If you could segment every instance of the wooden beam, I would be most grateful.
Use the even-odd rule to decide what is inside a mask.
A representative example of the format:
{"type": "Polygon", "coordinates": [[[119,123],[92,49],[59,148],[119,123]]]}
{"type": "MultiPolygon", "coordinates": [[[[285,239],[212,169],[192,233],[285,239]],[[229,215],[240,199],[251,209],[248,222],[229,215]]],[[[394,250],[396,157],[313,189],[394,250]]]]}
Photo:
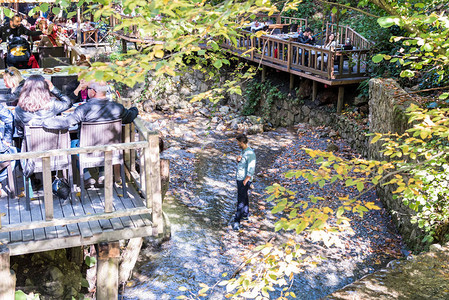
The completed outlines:
{"type": "Polygon", "coordinates": [[[102,243],[98,245],[98,255],[97,266],[97,278],[96,299],[101,300],[118,299],[118,265],[120,254],[119,242],[111,242],[107,243],[102,243]]]}
{"type": "Polygon", "coordinates": [[[27,242],[17,242],[8,244],[11,252],[11,256],[54,250],[93,244],[106,241],[112,241],[141,237],[151,236],[153,233],[153,228],[150,226],[142,226],[144,227],[132,228],[126,228],[119,230],[104,231],[100,234],[96,234],[89,238],[81,238],[80,235],[68,236],[54,239],[34,240],[27,242]]]}
{"type": "Polygon", "coordinates": [[[66,217],[62,219],[54,219],[50,221],[41,221],[23,222],[15,224],[3,225],[0,229],[0,233],[5,232],[17,231],[49,227],[56,226],[62,226],[66,225],[106,219],[126,217],[136,215],[151,214],[151,210],[145,207],[140,207],[131,209],[121,210],[109,213],[103,213],[93,214],[82,216],[66,217]]]}
{"type": "Polygon", "coordinates": [[[0,284],[0,300],[7,300],[14,299],[15,295],[16,276],[14,272],[10,268],[10,249],[5,245],[0,245],[0,279],[1,277],[0,284]]]}
{"type": "Polygon", "coordinates": [[[45,217],[46,221],[49,221],[53,219],[54,212],[53,205],[52,179],[51,170],[50,157],[42,157],[43,179],[44,199],[45,213],[45,217]]]}
{"type": "Polygon", "coordinates": [[[344,98],[344,86],[340,86],[338,90],[338,94],[337,109],[337,113],[340,114],[341,114],[343,106],[344,98]]]}
{"type": "Polygon", "coordinates": [[[312,97],[312,101],[315,101],[316,100],[317,92],[317,87],[318,83],[317,81],[313,81],[312,97]]]}
{"type": "Polygon", "coordinates": [[[28,152],[23,152],[11,154],[0,154],[0,161],[7,161],[24,159],[37,158],[68,155],[72,155],[88,153],[101,152],[111,151],[118,150],[137,149],[144,148],[148,146],[148,141],[137,141],[137,142],[114,144],[95,146],[88,146],[76,148],[60,149],[44,151],[28,152]]]}
{"type": "MultiPolygon", "coordinates": [[[[108,151],[104,153],[105,161],[104,173],[105,183],[104,181],[105,187],[104,185],[105,190],[104,209],[105,213],[111,213],[113,210],[113,174],[112,155],[112,151],[108,151]]],[[[126,183],[121,183],[124,184],[126,183]]]]}
{"type": "Polygon", "coordinates": [[[290,91],[293,90],[294,86],[294,81],[295,77],[294,79],[294,74],[290,73],[290,80],[289,89],[290,91]]]}
{"type": "Polygon", "coordinates": [[[150,145],[145,150],[144,157],[145,155],[145,170],[146,192],[147,208],[151,201],[152,215],[152,220],[154,231],[155,229],[154,235],[163,234],[162,204],[161,189],[160,168],[159,145],[159,136],[155,134],[150,134],[149,132],[147,139],[150,145]]]}

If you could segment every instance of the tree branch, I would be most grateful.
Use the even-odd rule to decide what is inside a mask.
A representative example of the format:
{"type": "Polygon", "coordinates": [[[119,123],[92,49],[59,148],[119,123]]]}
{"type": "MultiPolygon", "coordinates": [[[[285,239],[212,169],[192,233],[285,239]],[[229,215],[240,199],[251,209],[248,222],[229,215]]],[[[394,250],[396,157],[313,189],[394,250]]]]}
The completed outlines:
{"type": "Polygon", "coordinates": [[[445,86],[443,87],[438,87],[426,89],[421,90],[417,91],[409,92],[393,96],[393,98],[395,98],[407,95],[420,93],[423,92],[431,91],[436,90],[440,90],[449,89],[449,86],[445,86]]]}
{"type": "Polygon", "coordinates": [[[349,9],[360,12],[361,13],[374,18],[380,18],[380,16],[376,16],[376,15],[369,13],[358,8],[352,7],[348,5],[333,2],[329,2],[324,0],[318,0],[319,2],[327,4],[332,5],[343,7],[349,9]]]}

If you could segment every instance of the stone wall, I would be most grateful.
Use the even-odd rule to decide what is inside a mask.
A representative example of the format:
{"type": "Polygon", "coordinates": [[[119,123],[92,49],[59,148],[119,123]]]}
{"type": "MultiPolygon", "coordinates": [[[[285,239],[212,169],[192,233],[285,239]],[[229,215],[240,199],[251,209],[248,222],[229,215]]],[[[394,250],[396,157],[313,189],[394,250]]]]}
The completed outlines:
{"type": "MultiPolygon", "coordinates": [[[[370,132],[389,133],[387,132],[402,134],[409,128],[405,111],[411,102],[399,103],[397,95],[406,93],[393,79],[371,79],[369,84],[370,90],[369,104],[370,108],[369,121],[369,125],[370,132]]],[[[401,198],[393,197],[393,192],[397,187],[393,185],[379,186],[376,189],[378,196],[389,210],[396,225],[399,231],[409,246],[418,250],[423,246],[421,242],[423,233],[421,229],[415,224],[411,224],[411,217],[416,213],[407,206],[403,204],[401,198]]],[[[379,151],[382,145],[382,141],[379,141],[374,144],[369,145],[369,159],[383,160],[387,160],[379,151]]]]}

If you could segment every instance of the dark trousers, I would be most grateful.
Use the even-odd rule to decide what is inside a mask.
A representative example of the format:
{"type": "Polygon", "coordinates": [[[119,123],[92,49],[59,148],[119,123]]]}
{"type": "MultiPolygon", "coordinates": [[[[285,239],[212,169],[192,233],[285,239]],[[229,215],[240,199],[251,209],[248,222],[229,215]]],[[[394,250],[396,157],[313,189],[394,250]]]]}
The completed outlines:
{"type": "Polygon", "coordinates": [[[248,217],[249,209],[249,205],[248,190],[252,182],[248,181],[246,185],[243,185],[243,180],[237,180],[237,192],[238,190],[237,199],[238,199],[237,206],[237,210],[234,218],[234,222],[240,222],[240,220],[244,217],[248,217]]]}

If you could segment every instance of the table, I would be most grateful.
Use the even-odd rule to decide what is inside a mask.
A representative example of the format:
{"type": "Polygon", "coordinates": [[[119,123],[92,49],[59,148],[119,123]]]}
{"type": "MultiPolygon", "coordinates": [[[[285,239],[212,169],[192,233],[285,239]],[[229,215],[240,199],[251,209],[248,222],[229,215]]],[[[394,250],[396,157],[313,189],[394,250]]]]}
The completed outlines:
{"type": "MultiPolygon", "coordinates": [[[[29,76],[34,75],[41,75],[46,79],[50,79],[54,77],[60,77],[76,75],[76,74],[69,75],[67,66],[60,66],[56,67],[61,69],[61,71],[60,72],[56,72],[52,74],[48,74],[43,72],[43,68],[27,69],[23,69],[19,70],[21,73],[24,79],[25,79],[29,76]]],[[[6,87],[2,78],[0,78],[0,92],[3,91],[7,91],[8,89],[6,87]]],[[[55,68],[50,68],[53,69],[55,68]]]]}

